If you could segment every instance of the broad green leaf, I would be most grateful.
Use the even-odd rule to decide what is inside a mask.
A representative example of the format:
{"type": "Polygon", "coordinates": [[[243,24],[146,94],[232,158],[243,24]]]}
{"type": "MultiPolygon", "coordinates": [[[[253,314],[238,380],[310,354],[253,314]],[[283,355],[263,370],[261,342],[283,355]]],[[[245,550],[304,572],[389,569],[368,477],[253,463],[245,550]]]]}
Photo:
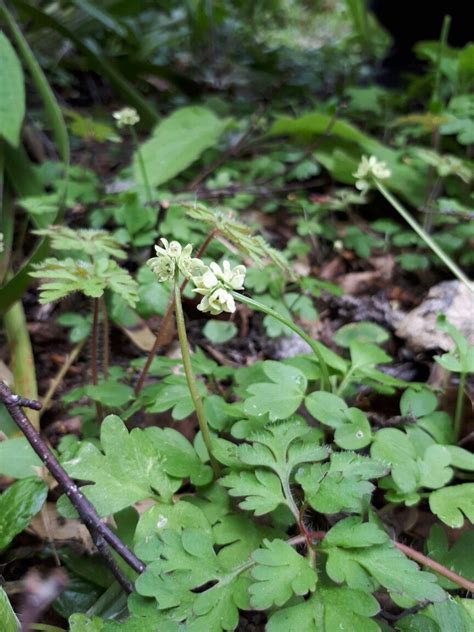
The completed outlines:
{"type": "Polygon", "coordinates": [[[237,333],[237,327],[233,322],[227,321],[221,321],[213,319],[209,319],[206,323],[203,329],[204,336],[213,343],[220,344],[224,343],[234,338],[237,333]]]}
{"type": "Polygon", "coordinates": [[[22,437],[20,438],[13,438],[0,442],[0,475],[21,479],[32,477],[35,473],[33,468],[42,467],[42,462],[33,450],[26,438],[22,437]]]}
{"type": "Polygon", "coordinates": [[[363,592],[344,587],[328,588],[321,586],[309,599],[299,604],[278,610],[272,614],[266,627],[267,632],[331,632],[341,630],[353,632],[380,632],[380,628],[377,623],[370,618],[376,615],[380,609],[378,602],[373,596],[363,592]]]}
{"type": "Polygon", "coordinates": [[[263,469],[258,468],[251,472],[244,471],[239,473],[232,472],[219,480],[220,484],[229,489],[229,495],[239,497],[245,497],[245,500],[239,503],[240,508],[251,511],[257,516],[272,512],[281,504],[287,504],[283,494],[280,480],[276,474],[263,469]]]}
{"type": "Polygon", "coordinates": [[[384,363],[390,362],[391,359],[381,348],[374,344],[368,343],[363,343],[356,340],[350,343],[350,352],[353,371],[360,370],[368,367],[372,367],[384,363]]]}
{"type": "Polygon", "coordinates": [[[348,408],[345,412],[344,417],[345,423],[336,429],[334,437],[335,443],[340,447],[346,450],[355,450],[360,449],[370,444],[372,440],[372,433],[370,424],[367,418],[363,412],[356,408],[348,408]]]}
{"type": "Polygon", "coordinates": [[[317,579],[316,573],[306,558],[297,553],[291,546],[282,540],[277,539],[272,541],[264,540],[264,547],[253,552],[252,557],[256,563],[251,570],[251,576],[257,581],[249,586],[250,605],[257,610],[265,610],[274,605],[281,606],[287,602],[293,595],[304,595],[315,590],[317,579]]]}
{"type": "MultiPolygon", "coordinates": [[[[172,418],[179,421],[191,415],[194,411],[194,405],[186,380],[184,376],[173,375],[165,378],[158,386],[153,385],[146,392],[150,402],[146,408],[148,412],[157,413],[172,409],[172,418]]],[[[197,381],[197,387],[201,397],[207,396],[207,389],[201,381],[197,381]]]]}
{"type": "MultiPolygon", "coordinates": [[[[101,428],[101,444],[103,452],[90,442],[82,445],[75,457],[63,464],[69,475],[75,478],[94,482],[85,486],[81,489],[95,507],[100,516],[105,516],[117,512],[140,500],[161,496],[165,502],[169,502],[173,494],[181,486],[181,479],[168,477],[161,465],[163,458],[143,430],[136,428],[129,433],[122,421],[116,415],[110,415],[104,419],[101,428]]],[[[62,505],[61,509],[65,515],[70,516],[72,512],[62,505]]]]}
{"type": "Polygon", "coordinates": [[[381,544],[388,541],[388,535],[374,523],[362,523],[360,517],[348,517],[336,523],[328,532],[323,541],[323,548],[335,546],[345,548],[352,548],[367,547],[376,544],[381,544]]]}
{"type": "Polygon", "coordinates": [[[403,394],[400,400],[400,410],[402,415],[412,415],[418,418],[433,413],[437,407],[437,397],[429,388],[418,389],[408,388],[403,394]]]}
{"type": "Polygon", "coordinates": [[[21,64],[13,47],[3,32],[0,32],[0,138],[2,138],[15,147],[19,146],[21,129],[25,112],[25,94],[23,73],[21,64]]]}
{"type": "Polygon", "coordinates": [[[345,412],[348,407],[345,401],[341,398],[333,394],[321,391],[310,393],[305,399],[305,406],[312,416],[323,424],[336,428],[343,425],[345,412]]]}
{"type": "Polygon", "coordinates": [[[302,402],[307,385],[307,380],[303,373],[295,368],[276,361],[266,361],[263,365],[264,372],[271,382],[259,383],[248,386],[248,392],[252,395],[245,400],[244,409],[249,416],[258,416],[268,414],[271,420],[285,419],[294,413],[302,402]]]}
{"type": "Polygon", "coordinates": [[[354,323],[350,323],[337,330],[333,337],[334,342],[338,345],[345,348],[349,348],[351,343],[355,341],[362,344],[371,343],[380,344],[386,342],[389,338],[388,332],[383,328],[375,323],[368,321],[361,321],[354,323]]]}
{"type": "MultiPolygon", "coordinates": [[[[199,158],[204,151],[215,144],[229,123],[228,119],[224,120],[219,118],[210,110],[200,106],[188,106],[177,110],[157,125],[150,139],[141,145],[139,150],[143,159],[150,184],[155,187],[169,180],[186,169],[192,163],[199,158]]],[[[143,184],[138,158],[136,153],[134,159],[134,176],[136,181],[143,184]]]]}
{"type": "Polygon", "coordinates": [[[105,623],[100,617],[88,617],[87,615],[78,613],[79,614],[73,614],[69,619],[69,632],[103,632],[105,623]]]}
{"type": "Polygon", "coordinates": [[[417,489],[419,481],[419,470],[415,460],[417,455],[414,446],[408,437],[403,431],[392,428],[385,428],[378,431],[375,435],[374,440],[371,446],[371,456],[388,463],[391,467],[391,475],[394,481],[401,491],[406,492],[410,492],[417,489]]]}
{"type": "Polygon", "coordinates": [[[327,549],[328,555],[326,570],[331,579],[338,583],[346,582],[350,588],[372,592],[382,585],[393,595],[417,600],[442,601],[446,598],[446,594],[436,582],[436,578],[433,574],[421,571],[415,563],[407,558],[391,544],[386,544],[360,549],[345,549],[339,548],[327,549]]]}
{"type": "MultiPolygon", "coordinates": [[[[474,530],[464,531],[449,549],[447,533],[439,524],[435,524],[431,529],[426,545],[427,555],[441,564],[468,579],[474,581],[474,558],[471,554],[474,549],[474,530]]],[[[456,585],[442,576],[438,576],[438,581],[444,588],[455,589],[456,585]]]]}
{"type": "Polygon", "coordinates": [[[46,499],[47,493],[47,487],[41,479],[35,478],[26,478],[12,484],[7,490],[0,495],[0,550],[6,548],[17,534],[21,533],[31,520],[41,509],[46,499]]]}
{"type": "Polygon", "coordinates": [[[474,524],[474,483],[466,483],[436,490],[430,495],[429,500],[431,511],[441,519],[444,523],[453,528],[462,528],[466,516],[474,524]]]}
{"type": "Polygon", "coordinates": [[[6,593],[0,585],[0,619],[3,627],[2,632],[20,632],[20,623],[14,612],[6,593]]]}
{"type": "Polygon", "coordinates": [[[103,404],[108,407],[117,408],[122,406],[128,402],[133,396],[133,390],[130,386],[112,380],[108,380],[95,385],[89,385],[86,387],[85,392],[90,398],[103,404]]]}

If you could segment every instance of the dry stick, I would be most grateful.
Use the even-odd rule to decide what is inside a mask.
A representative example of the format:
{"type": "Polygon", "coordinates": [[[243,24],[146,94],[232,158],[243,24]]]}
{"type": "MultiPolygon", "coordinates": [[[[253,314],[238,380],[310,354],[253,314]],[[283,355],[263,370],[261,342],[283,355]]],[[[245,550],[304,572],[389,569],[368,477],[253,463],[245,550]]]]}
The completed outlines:
{"type": "MultiPolygon", "coordinates": [[[[162,345],[164,341],[166,332],[167,332],[171,324],[175,306],[174,297],[172,294],[167,309],[160,324],[160,327],[152,347],[149,352],[144,366],[135,387],[135,396],[139,395],[143,387],[145,379],[147,375],[153,360],[159,349],[162,345]]],[[[217,234],[217,229],[212,229],[208,234],[200,247],[196,253],[196,258],[200,258],[203,254],[212,240],[217,234]]],[[[180,287],[181,295],[188,284],[188,279],[184,279],[180,287]]]]}
{"type": "Polygon", "coordinates": [[[64,377],[80,353],[87,339],[85,338],[78,343],[67,357],[54,379],[53,379],[47,392],[42,399],[42,409],[39,414],[40,419],[47,408],[56,391],[64,377]]]}
{"type": "Polygon", "coordinates": [[[0,399],[4,404],[12,419],[25,436],[33,449],[69,499],[90,533],[94,543],[117,580],[124,590],[129,593],[133,591],[133,587],[112,558],[107,544],[114,549],[135,572],[142,573],[145,566],[134,554],[110,529],[100,518],[94,507],[68,475],[23,413],[22,407],[26,407],[36,410],[41,410],[41,405],[38,401],[24,399],[12,393],[6,385],[0,381],[0,399]]]}
{"type": "MultiPolygon", "coordinates": [[[[461,576],[423,554],[408,546],[394,540],[392,540],[392,544],[404,554],[421,565],[427,567],[446,578],[460,587],[470,592],[474,592],[474,582],[467,579],[461,576]]],[[[296,536],[287,541],[290,545],[295,546],[301,544],[307,544],[307,534],[296,536]]],[[[309,533],[312,539],[316,541],[320,541],[324,539],[327,533],[323,531],[313,531],[309,533]]]]}
{"type": "Polygon", "coordinates": [[[109,338],[110,334],[109,321],[105,301],[102,296],[100,299],[100,305],[102,314],[103,326],[103,362],[102,367],[104,378],[107,379],[108,377],[109,367],[110,345],[109,338]]]}
{"type": "MultiPolygon", "coordinates": [[[[98,336],[99,314],[99,298],[93,298],[93,320],[91,337],[92,335],[91,356],[91,370],[92,384],[97,386],[98,380],[97,368],[98,356],[98,336]]],[[[103,418],[103,410],[102,406],[98,401],[95,404],[96,409],[97,421],[100,424],[103,418]]]]}

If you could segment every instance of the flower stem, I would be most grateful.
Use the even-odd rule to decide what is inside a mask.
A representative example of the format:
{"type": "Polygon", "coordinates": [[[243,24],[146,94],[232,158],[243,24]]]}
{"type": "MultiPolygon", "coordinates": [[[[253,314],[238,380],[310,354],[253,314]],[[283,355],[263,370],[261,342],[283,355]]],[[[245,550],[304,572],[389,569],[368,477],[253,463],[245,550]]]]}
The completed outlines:
{"type": "Polygon", "coordinates": [[[466,372],[461,372],[459,380],[456,402],[454,421],[453,425],[455,442],[457,442],[459,438],[461,431],[463,415],[464,405],[464,394],[466,379],[467,375],[466,372]]]}
{"type": "Polygon", "coordinates": [[[175,279],[174,290],[174,296],[176,323],[184,370],[188,386],[194,405],[203,440],[208,451],[211,465],[216,477],[220,476],[220,468],[218,463],[213,456],[211,439],[202,401],[199,394],[196,381],[192,367],[190,354],[182,305],[180,287],[177,279],[175,279]]]}
{"type": "Polygon", "coordinates": [[[103,356],[102,363],[103,375],[105,379],[108,379],[109,365],[110,349],[109,344],[110,346],[110,332],[109,323],[106,304],[104,298],[102,297],[98,300],[100,300],[100,306],[102,314],[103,328],[103,356]]]}
{"type": "Polygon", "coordinates": [[[443,250],[422,227],[402,204],[387,190],[383,184],[376,180],[375,183],[379,191],[385,198],[403,218],[426,244],[450,270],[458,280],[460,280],[470,291],[474,293],[474,285],[457,265],[443,250]]]}
{"type": "MultiPolygon", "coordinates": [[[[98,358],[98,336],[99,314],[99,298],[93,298],[93,319],[91,337],[92,335],[91,354],[91,377],[93,386],[98,384],[98,374],[97,370],[98,358]]],[[[102,405],[98,402],[95,403],[98,424],[101,423],[103,418],[103,410],[102,405]]]]}
{"type": "Polygon", "coordinates": [[[147,198],[149,204],[152,205],[154,201],[152,190],[149,180],[145,164],[138,140],[138,138],[134,128],[131,125],[130,130],[135,147],[136,151],[138,165],[142,178],[147,198]]]}
{"type": "Polygon", "coordinates": [[[322,349],[324,349],[323,345],[309,336],[298,326],[293,322],[277,312],[277,311],[253,299],[234,291],[232,293],[235,299],[247,305],[253,309],[264,313],[274,318],[292,330],[306,342],[311,348],[318,360],[322,374],[321,379],[321,386],[322,390],[330,390],[330,384],[328,367],[323,355],[322,349]]]}

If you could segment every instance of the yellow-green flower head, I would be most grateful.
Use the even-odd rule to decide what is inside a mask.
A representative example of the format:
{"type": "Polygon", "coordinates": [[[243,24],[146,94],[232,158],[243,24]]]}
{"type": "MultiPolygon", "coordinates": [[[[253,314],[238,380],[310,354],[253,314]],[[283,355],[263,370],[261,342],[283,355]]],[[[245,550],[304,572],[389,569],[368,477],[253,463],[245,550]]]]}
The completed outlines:
{"type": "Polygon", "coordinates": [[[365,191],[370,188],[373,179],[377,179],[381,180],[389,178],[391,176],[391,172],[384,161],[380,161],[374,156],[366,157],[368,156],[362,156],[361,161],[358,166],[357,170],[353,175],[357,180],[355,185],[358,190],[365,191]]]}
{"type": "Polygon", "coordinates": [[[199,311],[209,312],[213,315],[217,315],[224,311],[231,313],[235,311],[235,302],[231,292],[234,290],[242,290],[245,277],[246,269],[244,265],[239,265],[232,269],[228,261],[223,261],[222,268],[217,263],[213,262],[209,266],[202,269],[197,277],[193,275],[192,279],[195,285],[194,292],[203,295],[203,298],[198,306],[199,311]]]}
{"type": "Polygon", "coordinates": [[[162,246],[156,245],[155,250],[157,256],[148,260],[147,264],[156,275],[160,282],[170,281],[174,280],[177,270],[183,274],[187,278],[203,269],[205,265],[198,259],[191,257],[192,249],[192,245],[188,244],[183,248],[179,242],[175,241],[168,242],[164,237],[160,239],[162,246]]]}
{"type": "Polygon", "coordinates": [[[120,128],[136,125],[140,120],[140,118],[135,108],[127,107],[113,113],[113,116],[116,121],[117,127],[120,128]]]}

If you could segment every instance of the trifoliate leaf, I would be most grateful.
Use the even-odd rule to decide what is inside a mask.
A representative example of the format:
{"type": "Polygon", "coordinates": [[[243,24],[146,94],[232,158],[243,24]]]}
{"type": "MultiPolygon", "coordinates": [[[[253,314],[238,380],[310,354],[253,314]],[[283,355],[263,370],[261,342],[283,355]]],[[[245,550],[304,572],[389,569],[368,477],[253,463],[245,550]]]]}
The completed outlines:
{"type": "Polygon", "coordinates": [[[302,402],[307,385],[307,380],[303,373],[295,368],[276,361],[266,361],[263,366],[264,372],[271,382],[257,383],[248,387],[248,391],[252,395],[245,400],[244,409],[249,416],[258,416],[268,414],[271,420],[285,419],[294,413],[302,402]]]}
{"type": "Polygon", "coordinates": [[[474,523],[474,483],[465,483],[436,490],[429,497],[430,510],[441,519],[444,523],[453,528],[459,528],[463,526],[465,517],[469,519],[471,523],[474,523]]]}
{"type": "Polygon", "coordinates": [[[360,549],[345,549],[339,548],[327,549],[328,555],[326,571],[332,580],[338,583],[346,582],[350,588],[371,592],[375,590],[381,585],[396,596],[417,600],[442,601],[446,598],[446,594],[436,582],[436,577],[432,574],[420,570],[416,564],[407,558],[391,544],[386,544],[360,549]]]}
{"type": "Polygon", "coordinates": [[[125,259],[127,255],[125,251],[109,232],[104,230],[84,229],[72,229],[65,226],[54,226],[50,226],[46,229],[34,231],[37,235],[48,236],[50,239],[50,245],[53,250],[72,252],[71,251],[81,252],[93,258],[97,256],[108,256],[120,259],[125,259]]]}
{"type": "Polygon", "coordinates": [[[377,460],[347,452],[332,454],[330,464],[305,466],[299,469],[296,474],[296,479],[302,486],[305,492],[305,499],[317,511],[323,513],[336,513],[342,511],[351,511],[358,512],[362,511],[362,504],[370,495],[375,487],[368,479],[378,478],[386,474],[388,469],[385,464],[377,460]]]}
{"type": "Polygon", "coordinates": [[[31,520],[41,509],[46,499],[47,493],[47,488],[44,482],[38,478],[30,477],[18,481],[14,483],[5,491],[0,496],[0,550],[6,548],[17,534],[21,533],[31,520]]]}
{"type": "Polygon", "coordinates": [[[264,610],[269,608],[273,605],[282,606],[294,595],[301,596],[314,591],[318,577],[306,558],[298,554],[288,543],[278,539],[273,541],[265,540],[264,547],[253,552],[252,557],[256,564],[251,570],[251,576],[257,581],[249,586],[250,605],[257,610],[264,610]]]}
{"type": "Polygon", "coordinates": [[[388,535],[374,523],[363,523],[359,517],[349,517],[339,521],[333,526],[326,535],[322,544],[323,548],[335,546],[345,548],[352,548],[367,547],[376,544],[381,544],[388,541],[388,535]]]}
{"type": "MultiPolygon", "coordinates": [[[[181,480],[169,477],[161,466],[163,458],[145,432],[137,428],[129,432],[121,420],[116,415],[110,415],[104,419],[101,428],[101,442],[103,453],[93,443],[85,443],[73,459],[62,463],[69,475],[75,478],[95,483],[86,485],[81,489],[95,507],[100,516],[105,516],[119,511],[138,501],[159,496],[168,503],[173,494],[181,486],[181,480]]],[[[63,511],[68,517],[72,514],[62,505],[63,511]]]]}
{"type": "Polygon", "coordinates": [[[260,468],[258,468],[251,472],[244,471],[239,473],[233,472],[219,480],[220,484],[228,488],[230,496],[245,497],[245,500],[239,503],[239,507],[249,511],[253,511],[256,517],[273,511],[281,504],[287,504],[283,494],[280,480],[276,474],[260,468]]]}
{"type": "Polygon", "coordinates": [[[267,632],[287,632],[291,631],[312,632],[335,632],[339,630],[345,630],[352,632],[380,632],[380,628],[377,623],[369,618],[376,615],[380,609],[378,602],[372,595],[345,587],[329,588],[321,586],[309,599],[297,605],[284,608],[272,614],[266,627],[267,632]]]}

